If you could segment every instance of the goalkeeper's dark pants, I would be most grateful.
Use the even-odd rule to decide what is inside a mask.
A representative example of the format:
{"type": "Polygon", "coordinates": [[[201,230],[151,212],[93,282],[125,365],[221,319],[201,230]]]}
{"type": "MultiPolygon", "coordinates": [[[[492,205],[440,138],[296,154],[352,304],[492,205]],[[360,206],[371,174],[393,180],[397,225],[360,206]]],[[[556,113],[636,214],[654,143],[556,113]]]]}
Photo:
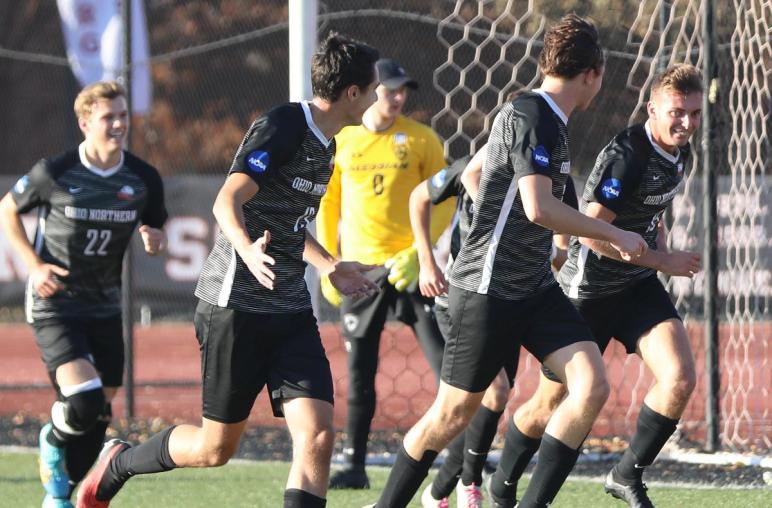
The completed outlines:
{"type": "MultiPolygon", "coordinates": [[[[386,269],[375,269],[368,273],[368,277],[378,284],[381,291],[371,296],[356,300],[344,298],[341,308],[341,317],[348,355],[349,382],[348,387],[348,411],[344,452],[347,463],[354,468],[364,467],[371,421],[376,408],[375,378],[378,366],[378,355],[381,336],[390,308],[397,319],[412,328],[426,357],[438,380],[443,356],[444,341],[437,325],[433,310],[433,300],[424,297],[417,293],[399,293],[386,281],[387,273],[386,269]]],[[[393,381],[397,385],[401,381],[396,377],[393,381]]]]}

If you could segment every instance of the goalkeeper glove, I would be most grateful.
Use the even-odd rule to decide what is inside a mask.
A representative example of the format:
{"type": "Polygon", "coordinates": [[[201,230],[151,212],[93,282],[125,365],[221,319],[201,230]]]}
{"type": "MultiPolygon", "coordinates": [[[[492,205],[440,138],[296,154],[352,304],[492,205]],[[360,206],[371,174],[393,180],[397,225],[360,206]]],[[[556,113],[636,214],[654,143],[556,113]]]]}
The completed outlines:
{"type": "Polygon", "coordinates": [[[384,266],[390,270],[387,280],[394,286],[397,291],[403,292],[417,281],[419,272],[419,266],[416,248],[412,246],[400,251],[391,258],[387,260],[384,266]]]}
{"type": "Polygon", "coordinates": [[[322,276],[320,279],[321,291],[325,299],[333,306],[337,308],[341,305],[342,300],[342,296],[340,292],[333,286],[328,276],[322,276]]]}

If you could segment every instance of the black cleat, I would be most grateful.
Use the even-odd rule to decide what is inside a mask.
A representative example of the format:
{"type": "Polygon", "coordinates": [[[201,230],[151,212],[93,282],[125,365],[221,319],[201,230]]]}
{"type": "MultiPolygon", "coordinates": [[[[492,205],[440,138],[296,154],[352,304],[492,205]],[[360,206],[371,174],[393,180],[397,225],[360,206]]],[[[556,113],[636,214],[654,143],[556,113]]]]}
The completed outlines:
{"type": "Polygon", "coordinates": [[[484,479],[484,487],[487,498],[491,507],[494,508],[513,508],[516,506],[517,502],[516,498],[505,498],[499,497],[493,494],[491,487],[494,476],[495,475],[491,474],[484,479]]]}
{"type": "Polygon", "coordinates": [[[331,477],[329,485],[329,489],[369,489],[370,485],[368,476],[363,468],[350,468],[340,470],[331,477]]]}
{"type": "Polygon", "coordinates": [[[624,501],[632,508],[655,508],[654,505],[647,495],[647,486],[642,482],[637,482],[631,485],[625,485],[616,481],[613,475],[613,471],[610,471],[606,477],[604,484],[605,492],[616,498],[624,501]]]}

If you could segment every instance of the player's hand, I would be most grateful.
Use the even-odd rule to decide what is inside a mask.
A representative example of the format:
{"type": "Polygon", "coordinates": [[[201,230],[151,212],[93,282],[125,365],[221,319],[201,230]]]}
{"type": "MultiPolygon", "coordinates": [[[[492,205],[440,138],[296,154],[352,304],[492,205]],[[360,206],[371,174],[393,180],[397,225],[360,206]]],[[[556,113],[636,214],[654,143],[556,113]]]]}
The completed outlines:
{"type": "Polygon", "coordinates": [[[701,270],[701,258],[699,254],[686,251],[675,250],[667,253],[666,259],[660,271],[672,276],[679,276],[692,277],[701,270]]]}
{"type": "Polygon", "coordinates": [[[417,280],[419,270],[417,252],[415,246],[411,246],[400,251],[385,262],[384,266],[390,270],[387,280],[400,292],[404,291],[417,280]]]}
{"type": "Polygon", "coordinates": [[[334,266],[331,272],[327,274],[331,284],[335,288],[344,296],[356,298],[368,295],[378,291],[378,286],[363,274],[373,269],[375,265],[365,265],[361,263],[353,261],[339,261],[334,266]]]}
{"type": "Polygon", "coordinates": [[[67,277],[70,272],[66,269],[56,265],[46,263],[42,263],[30,271],[30,277],[33,288],[38,295],[43,298],[47,298],[52,296],[63,289],[64,285],[60,281],[57,276],[67,277]]]}
{"type": "Polygon", "coordinates": [[[617,229],[617,234],[615,239],[610,242],[611,246],[619,252],[623,260],[630,261],[643,255],[647,251],[648,246],[644,239],[638,233],[617,229]]]}
{"type": "Polygon", "coordinates": [[[276,264],[274,258],[266,254],[267,247],[271,240],[271,235],[269,231],[265,229],[264,235],[256,240],[243,255],[239,253],[252,274],[257,278],[258,282],[265,287],[272,290],[274,286],[275,273],[267,266],[276,264]]]}
{"type": "Polygon", "coordinates": [[[342,300],[342,296],[340,292],[333,286],[328,276],[321,276],[320,279],[321,292],[324,297],[332,306],[338,308],[341,304],[342,300]]]}
{"type": "Polygon", "coordinates": [[[448,283],[442,271],[432,259],[431,262],[420,264],[418,282],[418,286],[421,294],[426,297],[436,297],[446,293],[448,289],[448,283]]]}
{"type": "Polygon", "coordinates": [[[163,251],[165,246],[165,235],[163,230],[150,227],[146,225],[142,225],[138,230],[142,239],[145,251],[149,255],[154,256],[163,251]]]}

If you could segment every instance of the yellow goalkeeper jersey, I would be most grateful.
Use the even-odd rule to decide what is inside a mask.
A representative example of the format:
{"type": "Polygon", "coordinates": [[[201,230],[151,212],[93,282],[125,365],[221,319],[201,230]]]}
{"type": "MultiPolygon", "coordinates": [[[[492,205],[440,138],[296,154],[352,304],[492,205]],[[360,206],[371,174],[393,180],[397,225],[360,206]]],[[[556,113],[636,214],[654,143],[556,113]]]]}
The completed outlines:
{"type": "MultiPolygon", "coordinates": [[[[428,126],[400,115],[388,129],[374,132],[361,125],[346,127],[336,137],[336,150],[334,170],[316,218],[317,239],[329,252],[346,260],[354,260],[369,264],[381,264],[401,250],[414,244],[409,217],[409,196],[415,186],[446,166],[442,146],[438,137],[428,126]]],[[[449,200],[432,210],[432,236],[435,240],[448,224],[455,207],[453,200],[449,200]]]]}

